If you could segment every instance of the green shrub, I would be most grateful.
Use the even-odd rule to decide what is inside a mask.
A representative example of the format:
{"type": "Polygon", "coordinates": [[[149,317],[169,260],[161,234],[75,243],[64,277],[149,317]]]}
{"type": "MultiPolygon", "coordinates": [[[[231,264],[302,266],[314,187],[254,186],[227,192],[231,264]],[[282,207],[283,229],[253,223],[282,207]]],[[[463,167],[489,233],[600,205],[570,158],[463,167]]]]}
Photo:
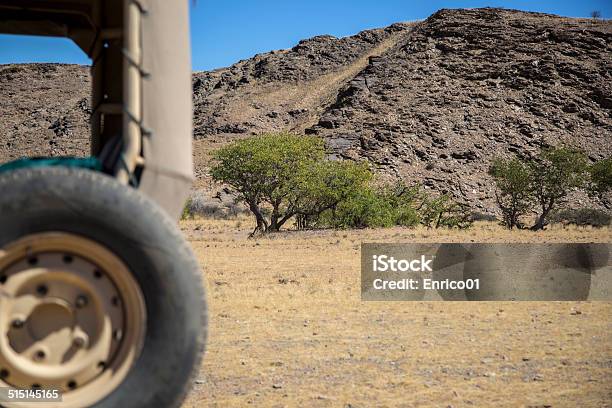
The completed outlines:
{"type": "Polygon", "coordinates": [[[181,220],[185,220],[191,218],[193,218],[193,215],[191,211],[191,208],[192,200],[190,196],[186,201],[183,207],[183,209],[181,215],[181,220]]]}
{"type": "Polygon", "coordinates": [[[321,214],[318,225],[336,228],[376,228],[398,226],[412,227],[422,224],[430,228],[468,228],[472,223],[470,214],[466,207],[455,202],[448,196],[444,195],[436,198],[432,198],[417,187],[409,187],[401,183],[378,188],[366,187],[342,202],[333,210],[328,210],[321,214]]]}
{"type": "Polygon", "coordinates": [[[421,218],[421,223],[428,228],[438,228],[442,227],[449,228],[457,228],[462,229],[470,227],[472,223],[471,215],[468,207],[452,200],[447,194],[436,197],[430,197],[426,196],[420,210],[421,218]]]}
{"type": "Polygon", "coordinates": [[[333,228],[361,228],[390,227],[394,225],[394,212],[392,207],[388,200],[372,188],[366,187],[339,203],[335,209],[327,211],[321,216],[321,224],[329,226],[333,228]]]}
{"type": "Polygon", "coordinates": [[[376,228],[398,226],[412,227],[420,223],[420,215],[417,210],[418,202],[417,198],[421,196],[418,189],[408,187],[403,184],[399,183],[394,185],[376,188],[368,185],[362,185],[349,196],[338,204],[335,208],[322,213],[319,221],[320,225],[335,228],[376,228]]]}
{"type": "Polygon", "coordinates": [[[590,181],[590,192],[600,196],[605,193],[612,190],[612,157],[598,161],[589,167],[590,181]]]}
{"type": "Polygon", "coordinates": [[[296,224],[299,230],[317,226],[321,224],[321,216],[323,212],[334,212],[341,203],[358,195],[366,189],[373,176],[365,163],[356,163],[352,161],[331,161],[327,160],[316,163],[302,170],[300,174],[296,175],[296,183],[294,190],[296,213],[296,224]]]}
{"type": "Polygon", "coordinates": [[[382,200],[386,201],[391,208],[393,224],[399,226],[413,227],[420,223],[421,217],[418,211],[419,204],[424,196],[418,187],[410,187],[403,183],[399,182],[396,184],[379,188],[378,193],[382,200]]]}

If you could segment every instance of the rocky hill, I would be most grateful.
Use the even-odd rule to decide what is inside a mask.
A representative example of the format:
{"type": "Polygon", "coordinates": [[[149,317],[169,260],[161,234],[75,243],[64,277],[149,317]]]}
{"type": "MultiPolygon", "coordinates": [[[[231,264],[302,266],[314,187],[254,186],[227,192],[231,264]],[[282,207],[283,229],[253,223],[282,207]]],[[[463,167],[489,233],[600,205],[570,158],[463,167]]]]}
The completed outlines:
{"type": "MultiPolygon", "coordinates": [[[[612,155],[612,22],[562,17],[500,9],[475,9],[471,10],[442,10],[419,23],[402,23],[340,39],[325,35],[302,41],[291,49],[261,54],[219,70],[195,73],[193,80],[195,110],[194,131],[199,187],[215,188],[207,179],[208,152],[232,139],[268,131],[288,130],[323,136],[334,155],[344,158],[369,160],[384,177],[422,183],[433,191],[448,192],[487,213],[494,209],[493,190],[485,172],[493,155],[531,156],[541,144],[569,143],[584,148],[593,160],[612,155]]],[[[28,154],[86,154],[89,77],[86,67],[41,64],[0,66],[0,101],[2,108],[0,126],[0,162],[28,154]]]]}
{"type": "Polygon", "coordinates": [[[89,114],[90,78],[88,68],[84,66],[52,64],[24,64],[22,65],[0,65],[0,163],[27,156],[86,155],[89,151],[89,114]]]}

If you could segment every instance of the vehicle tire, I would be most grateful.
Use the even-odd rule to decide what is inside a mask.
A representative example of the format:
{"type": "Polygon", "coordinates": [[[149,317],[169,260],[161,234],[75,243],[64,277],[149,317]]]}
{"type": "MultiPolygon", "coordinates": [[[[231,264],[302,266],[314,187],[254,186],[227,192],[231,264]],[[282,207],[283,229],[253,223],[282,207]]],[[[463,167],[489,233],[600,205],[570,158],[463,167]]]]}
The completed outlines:
{"type": "Polygon", "coordinates": [[[89,170],[57,167],[14,170],[0,175],[0,291],[6,296],[0,296],[0,386],[26,387],[59,388],[64,391],[62,407],[176,407],[181,404],[199,368],[205,345],[207,316],[201,270],[192,251],[175,224],[154,202],[132,188],[121,185],[112,178],[89,170]]]}

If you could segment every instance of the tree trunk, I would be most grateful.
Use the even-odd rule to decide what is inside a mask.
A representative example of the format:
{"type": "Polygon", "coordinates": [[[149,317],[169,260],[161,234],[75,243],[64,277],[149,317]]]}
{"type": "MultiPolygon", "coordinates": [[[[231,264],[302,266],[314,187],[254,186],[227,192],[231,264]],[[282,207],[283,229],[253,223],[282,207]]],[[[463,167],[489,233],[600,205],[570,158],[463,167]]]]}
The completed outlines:
{"type": "Polygon", "coordinates": [[[544,203],[542,206],[542,212],[538,218],[536,222],[532,227],[531,229],[535,231],[539,230],[543,230],[544,228],[548,223],[546,219],[552,209],[554,204],[554,200],[550,199],[549,203],[544,203]]]}
{"type": "Polygon", "coordinates": [[[251,234],[252,236],[259,232],[261,233],[266,232],[268,228],[268,224],[265,219],[260,209],[257,204],[253,202],[249,202],[249,208],[251,212],[255,215],[257,225],[255,229],[251,234]]]}
{"type": "Polygon", "coordinates": [[[538,219],[531,229],[535,231],[539,230],[543,230],[544,228],[547,224],[546,219],[547,214],[548,216],[548,212],[543,212],[538,218],[538,219]]]}
{"type": "Polygon", "coordinates": [[[266,232],[275,232],[279,230],[280,226],[278,223],[279,216],[278,209],[278,204],[274,204],[270,219],[270,223],[268,228],[266,232]]]}
{"type": "MultiPolygon", "coordinates": [[[[287,221],[294,215],[296,215],[292,212],[288,211],[278,222],[277,220],[277,227],[280,229],[285,223],[287,221]]],[[[307,219],[306,217],[305,220],[307,219]]]]}

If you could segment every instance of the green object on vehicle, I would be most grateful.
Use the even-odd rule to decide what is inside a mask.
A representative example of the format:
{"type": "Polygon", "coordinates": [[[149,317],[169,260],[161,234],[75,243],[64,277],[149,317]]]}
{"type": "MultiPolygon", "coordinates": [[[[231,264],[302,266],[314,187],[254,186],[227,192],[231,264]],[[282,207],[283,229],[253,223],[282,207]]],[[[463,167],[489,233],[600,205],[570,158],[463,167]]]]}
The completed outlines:
{"type": "Polygon", "coordinates": [[[60,157],[56,158],[40,157],[36,157],[32,158],[28,158],[20,159],[0,165],[0,173],[24,168],[28,168],[54,166],[60,166],[74,168],[84,168],[96,171],[103,171],[102,163],[95,157],[80,158],[72,157],[60,157]]]}

